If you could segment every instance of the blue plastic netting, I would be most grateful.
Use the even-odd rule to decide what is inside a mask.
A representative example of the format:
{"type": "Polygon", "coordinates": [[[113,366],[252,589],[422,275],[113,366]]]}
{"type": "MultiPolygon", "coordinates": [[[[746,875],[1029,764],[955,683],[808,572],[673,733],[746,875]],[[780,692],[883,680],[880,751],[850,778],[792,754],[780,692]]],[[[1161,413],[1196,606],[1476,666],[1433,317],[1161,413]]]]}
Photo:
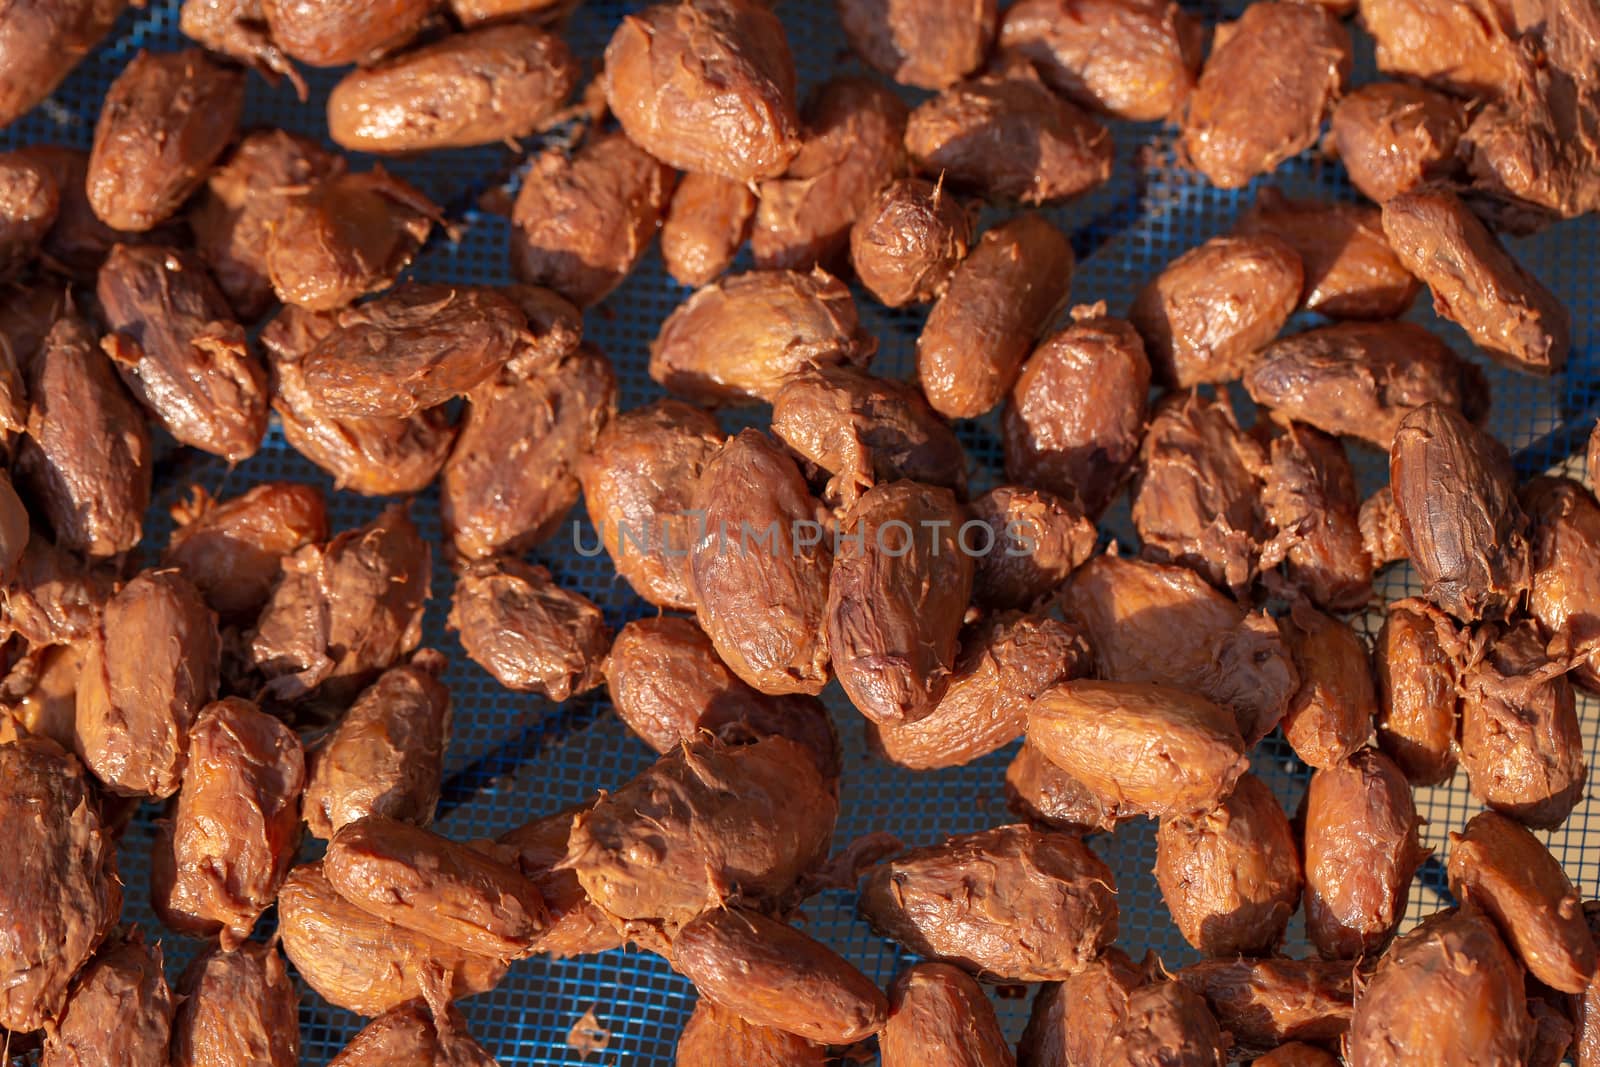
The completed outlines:
{"type": "MultiPolygon", "coordinates": [[[[555,707],[534,697],[505,692],[466,658],[444,626],[454,579],[437,565],[424,642],[453,656],[447,678],[457,709],[438,829],[457,839],[489,837],[626,780],[654,758],[610,713],[603,690],[555,707]]],[[[506,1065],[602,1064],[671,1065],[675,1037],[695,1001],[692,987],[649,953],[618,951],[566,962],[531,960],[518,964],[496,991],[461,1005],[474,1033],[506,1065]],[[589,1011],[610,1036],[603,1051],[585,1054],[568,1045],[569,1030],[589,1011]]],[[[1050,215],[1071,235],[1080,260],[1073,283],[1075,302],[1103,301],[1122,314],[1141,283],[1182,251],[1229,227],[1264,180],[1243,191],[1223,191],[1171,164],[1171,134],[1156,126],[1116,123],[1117,170],[1106,186],[1050,215]]],[[[1586,438],[1600,404],[1600,320],[1592,274],[1600,224],[1593,216],[1511,244],[1523,262],[1566,301],[1575,321],[1573,358],[1566,376],[1543,382],[1484,365],[1493,386],[1492,430],[1514,450],[1523,476],[1562,466],[1586,438]]],[[[833,687],[827,694],[848,747],[837,846],[869,831],[888,830],[914,845],[1007,822],[1000,786],[1011,748],[963,768],[916,775],[875,762],[865,751],[860,719],[833,687]]],[[[506,282],[506,222],[477,209],[478,197],[497,182],[514,182],[518,154],[495,146],[384,164],[420,187],[464,224],[460,241],[430,244],[409,273],[421,280],[493,284],[506,282]]],[[[178,0],[153,0],[145,10],[129,10],[105,43],[36,111],[0,133],[6,147],[56,141],[87,147],[107,84],[140,49],[173,50],[189,45],[178,31],[178,0]]],[[[623,409],[643,404],[662,394],[646,373],[648,344],[685,291],[668,277],[653,252],[621,289],[587,316],[586,333],[616,364],[623,409]]],[[[1174,967],[1194,958],[1167,916],[1153,877],[1154,824],[1133,823],[1094,844],[1116,873],[1121,903],[1121,944],[1136,955],[1150,947],[1174,967]]],[[[149,525],[152,547],[165,543],[168,506],[196,482],[224,497],[267,479],[294,479],[332,487],[273,430],[260,454],[236,470],[190,452],[168,457],[149,525]]],[[[852,894],[830,891],[807,905],[806,927],[885,985],[905,960],[854,916],[852,894]]],[[[534,554],[563,584],[596,600],[613,626],[654,612],[615,576],[606,559],[583,558],[565,532],[534,554]]],[[[854,67],[826,0],[781,5],[805,89],[854,67]]],[[[1436,856],[1420,873],[1408,923],[1440,907],[1446,834],[1477,811],[1462,774],[1449,786],[1418,794],[1436,856]]],[[[308,71],[312,103],[251,76],[245,124],[282,127],[325,140],[322,100],[340,72],[308,71]]],[[[885,311],[863,296],[862,320],[880,341],[876,372],[908,377],[921,313],[885,311]]],[[[301,989],[305,1063],[325,1064],[359,1028],[361,1021],[301,989]]],[[[119,850],[129,896],[124,917],[160,935],[146,893],[152,810],[144,810],[119,850]]],[[[1585,897],[1600,892],[1600,847],[1586,849],[1594,804],[1585,804],[1549,840],[1585,897]]],[[[1294,196],[1355,199],[1341,167],[1312,151],[1280,168],[1269,180],[1294,196]]],[[[587,0],[563,31],[591,72],[621,14],[638,4],[587,0]]],[[[1292,811],[1303,790],[1306,771],[1275,735],[1259,748],[1255,766],[1292,811]]],[[[993,483],[1002,471],[993,418],[962,426],[976,490],[993,483]]],[[[368,521],[382,502],[342,493],[329,498],[336,530],[368,521]]],[[[1009,1035],[1018,1036],[1029,1009],[1024,989],[1000,989],[995,1002],[1009,1035]]],[[[424,535],[438,545],[437,495],[429,491],[413,509],[424,535]]],[[[1434,318],[1423,299],[1411,314],[1466,352],[1472,349],[1459,330],[1434,318]]],[[[1582,700],[1591,766],[1600,761],[1600,706],[1582,700]]],[[[1366,492],[1384,480],[1384,457],[1371,451],[1356,456],[1366,492]]],[[[1386,599],[1407,595],[1411,575],[1398,567],[1379,582],[1386,599]]],[[[164,935],[173,977],[198,946],[164,935]]],[[[1358,81],[1372,78],[1371,44],[1358,34],[1358,81]]],[[[1125,505],[1107,522],[1127,542],[1125,505]]],[[[1210,21],[1220,14],[1216,2],[1189,5],[1210,21]]],[[[1297,919],[1287,951],[1306,949],[1297,919]]],[[[764,413],[732,413],[730,420],[760,421],[764,413]]]]}

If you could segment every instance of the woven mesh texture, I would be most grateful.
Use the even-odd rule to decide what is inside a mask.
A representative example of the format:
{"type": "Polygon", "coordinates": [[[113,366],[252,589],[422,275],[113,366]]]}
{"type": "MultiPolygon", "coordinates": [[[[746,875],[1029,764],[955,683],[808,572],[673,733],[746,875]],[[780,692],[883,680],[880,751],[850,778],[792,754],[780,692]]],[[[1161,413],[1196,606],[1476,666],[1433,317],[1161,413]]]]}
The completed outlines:
{"type": "MultiPolygon", "coordinates": [[[[449,654],[455,723],[438,829],[457,839],[488,837],[625,781],[654,758],[611,713],[602,689],[556,708],[535,697],[507,692],[466,659],[444,624],[454,580],[437,562],[424,642],[449,654]]],[[[498,989],[461,1005],[474,1033],[506,1065],[671,1065],[676,1036],[694,1003],[693,988],[652,954],[618,951],[571,961],[519,962],[498,989]],[[609,1036],[603,1051],[583,1053],[568,1045],[569,1030],[590,1010],[609,1036]]],[[[1106,301],[1113,314],[1125,312],[1139,286],[1174,256],[1231,226],[1265,179],[1241,191],[1221,191],[1172,163],[1172,135],[1156,126],[1115,123],[1116,169],[1110,181],[1089,196],[1048,213],[1072,238],[1079,260],[1073,283],[1074,302],[1106,301]]],[[[1545,382],[1484,365],[1493,387],[1492,429],[1514,452],[1523,477],[1563,466],[1587,437],[1600,401],[1600,321],[1592,272],[1600,224],[1593,216],[1511,244],[1518,257],[1565,301],[1574,316],[1574,350],[1568,374],[1545,382]]],[[[1014,747],[965,767],[916,775],[875,762],[865,750],[861,720],[834,686],[826,694],[847,747],[838,846],[870,831],[889,830],[913,846],[1007,822],[1000,784],[1014,747]]],[[[494,146],[384,163],[436,199],[463,225],[460,241],[430,244],[409,272],[415,279],[490,284],[506,282],[506,222],[477,208],[480,194],[501,183],[514,189],[520,153],[494,146]]],[[[173,50],[189,45],[178,31],[178,0],[153,0],[127,13],[108,38],[47,102],[0,134],[3,147],[53,141],[88,147],[104,89],[138,49],[173,50]]],[[[648,347],[663,320],[685,296],[653,251],[623,287],[587,316],[586,333],[616,364],[622,408],[637,407],[662,395],[646,373],[648,347]]],[[[1152,948],[1174,969],[1195,957],[1169,920],[1154,880],[1154,823],[1135,822],[1093,843],[1115,872],[1121,907],[1121,944],[1136,956],[1152,948]]],[[[195,453],[174,454],[164,464],[148,529],[153,552],[171,529],[165,509],[196,483],[223,497],[266,479],[301,480],[332,490],[325,477],[286,445],[275,426],[259,455],[235,470],[195,453]]],[[[885,986],[907,959],[855,917],[853,894],[833,891],[808,903],[804,926],[885,986]]],[[[606,558],[584,558],[565,531],[532,555],[565,585],[596,600],[613,626],[655,612],[616,577],[606,558]]],[[[827,0],[794,0],[781,6],[805,90],[861,65],[849,56],[827,0]]],[[[1419,875],[1407,924],[1441,907],[1447,834],[1479,809],[1462,773],[1448,786],[1418,794],[1434,856],[1419,875]]],[[[245,124],[283,127],[326,141],[322,101],[340,72],[310,71],[311,104],[251,76],[245,124]]],[[[879,339],[876,373],[907,378],[922,313],[886,311],[861,295],[863,324],[879,339]]],[[[1586,802],[1549,841],[1585,897],[1600,893],[1600,835],[1586,848],[1599,808],[1586,802]]],[[[303,1062],[320,1065],[333,1057],[362,1024],[302,987],[303,1062]]],[[[128,892],[125,920],[161,930],[148,906],[148,857],[155,811],[144,809],[119,849],[128,892]]],[[[1355,199],[1341,167],[1313,150],[1281,167],[1269,180],[1292,196],[1355,199]]],[[[563,32],[592,72],[616,21],[636,3],[586,0],[563,32]]],[[[1260,746],[1254,764],[1290,810],[1299,802],[1308,773],[1276,734],[1260,746]]],[[[993,417],[961,426],[976,492],[1002,475],[998,434],[993,417]]],[[[328,497],[335,530],[367,522],[384,503],[344,493],[328,497]]],[[[995,990],[1000,1020],[1014,1040],[1028,1016],[1026,989],[995,990]]],[[[1410,314],[1466,353],[1472,348],[1458,329],[1435,319],[1424,298],[1410,314]]],[[[425,537],[439,545],[437,494],[430,490],[412,508],[425,537]]],[[[1580,697],[1591,766],[1600,761],[1600,705],[1580,697]]],[[[1385,456],[1356,450],[1364,493],[1384,481],[1385,456]]],[[[1398,567],[1379,581],[1384,600],[1417,592],[1408,568],[1398,567]]],[[[173,978],[199,946],[164,933],[173,978]]],[[[1133,541],[1123,502],[1104,525],[1125,544],[1133,541]]],[[[1373,77],[1370,42],[1358,33],[1357,81],[1373,77]]],[[[1237,7],[1205,0],[1187,5],[1211,22],[1237,7]]],[[[764,410],[727,415],[726,427],[765,420],[764,410]]],[[[1297,918],[1286,951],[1308,952],[1297,918]]],[[[585,544],[596,543],[579,507],[574,515],[585,544]]]]}

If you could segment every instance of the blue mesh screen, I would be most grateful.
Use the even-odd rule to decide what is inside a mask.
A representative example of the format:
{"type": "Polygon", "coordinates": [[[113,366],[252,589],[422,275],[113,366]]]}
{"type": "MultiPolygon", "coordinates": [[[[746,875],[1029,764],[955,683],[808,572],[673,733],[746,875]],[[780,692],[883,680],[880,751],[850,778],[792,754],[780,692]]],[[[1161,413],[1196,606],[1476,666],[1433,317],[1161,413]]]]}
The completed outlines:
{"type": "MultiPolygon", "coordinates": [[[[453,657],[447,676],[457,710],[438,829],[458,839],[488,837],[622,783],[654,758],[612,715],[602,689],[556,707],[538,698],[505,691],[466,658],[444,624],[454,579],[438,555],[424,641],[453,657]]],[[[506,1065],[671,1065],[675,1038],[694,1003],[694,989],[654,955],[617,950],[588,959],[519,962],[498,989],[461,1005],[476,1036],[506,1065]],[[588,1011],[609,1035],[603,1052],[570,1048],[567,1034],[588,1011]]],[[[1171,258],[1230,226],[1267,178],[1242,191],[1222,191],[1174,163],[1172,133],[1152,124],[1114,123],[1117,168],[1104,187],[1048,215],[1072,237],[1079,259],[1073,283],[1074,302],[1106,301],[1112,314],[1124,313],[1138,288],[1171,258]]],[[[1586,439],[1600,405],[1600,341],[1592,270],[1600,223],[1592,216],[1510,244],[1521,260],[1565,301],[1574,317],[1574,351],[1567,375],[1540,381],[1484,365],[1493,386],[1492,430],[1513,449],[1523,476],[1563,466],[1586,439]]],[[[866,832],[888,830],[913,846],[1007,822],[1000,783],[1014,747],[964,767],[920,775],[887,766],[867,754],[860,719],[834,686],[827,693],[847,748],[837,847],[866,832]]],[[[383,163],[421,188],[463,225],[459,241],[435,239],[409,271],[416,279],[487,284],[506,283],[507,222],[479,207],[480,196],[498,185],[514,191],[523,155],[499,145],[383,163]]],[[[152,0],[145,9],[130,9],[107,39],[42,106],[0,133],[4,148],[51,141],[88,147],[104,89],[138,49],[173,50],[189,46],[178,30],[178,0],[152,0]]],[[[586,317],[586,333],[615,363],[623,409],[645,404],[663,393],[646,373],[648,347],[663,320],[685,296],[653,250],[626,284],[586,317]]],[[[1120,886],[1121,944],[1136,956],[1152,948],[1174,969],[1195,957],[1171,923],[1153,878],[1154,824],[1140,822],[1094,841],[1120,886]]],[[[236,469],[190,452],[169,456],[148,528],[153,556],[171,529],[166,510],[195,482],[224,497],[269,478],[300,480],[331,488],[327,478],[287,446],[275,426],[260,454],[236,469]]],[[[804,926],[885,985],[907,958],[855,917],[851,893],[830,890],[806,905],[804,926]]],[[[532,554],[564,584],[596,600],[613,626],[653,612],[601,559],[581,557],[565,532],[532,554]]],[[[856,69],[825,0],[781,5],[805,91],[832,75],[856,69]]],[[[1436,856],[1419,874],[1408,923],[1441,906],[1446,835],[1478,810],[1461,773],[1452,784],[1417,797],[1436,856]]],[[[251,76],[245,125],[282,127],[326,141],[322,102],[340,72],[307,70],[312,102],[251,76]]],[[[148,855],[155,810],[144,809],[118,852],[129,893],[124,916],[163,937],[174,978],[199,946],[162,931],[147,902],[148,855]]],[[[907,378],[922,312],[885,310],[861,296],[863,324],[879,339],[878,374],[907,378]]],[[[302,987],[301,1019],[306,1063],[325,1064],[362,1025],[302,987]]],[[[1355,199],[1341,167],[1314,149],[1282,166],[1269,180],[1291,196],[1355,199]]],[[[1594,806],[1585,804],[1549,840],[1586,897],[1600,892],[1600,849],[1585,849],[1594,806]]],[[[631,2],[586,0],[563,31],[592,73],[612,29],[631,2]]],[[[1260,746],[1254,763],[1291,811],[1303,792],[1307,772],[1276,734],[1260,746]]],[[[993,416],[960,426],[976,491],[1002,477],[997,421],[993,416]]],[[[370,520],[384,502],[341,493],[329,497],[335,530],[370,520]]],[[[1019,1036],[1030,1002],[1021,990],[996,989],[995,1005],[1010,1037],[1019,1036]]],[[[1385,456],[1352,445],[1365,492],[1385,481],[1385,456]]],[[[440,545],[437,494],[429,490],[412,509],[425,537],[440,545]]],[[[1466,352],[1472,349],[1458,328],[1437,320],[1423,298],[1410,314],[1466,352]]],[[[1387,572],[1379,585],[1386,599],[1416,591],[1408,568],[1387,572]]],[[[1598,759],[1595,700],[1581,700],[1592,766],[1598,759]]],[[[1358,33],[1358,81],[1373,77],[1370,42],[1358,33]]],[[[1107,519],[1107,531],[1130,543],[1125,502],[1107,519]]],[[[761,422],[765,411],[729,412],[726,426],[761,422]]],[[[1210,21],[1219,16],[1219,4],[1205,0],[1189,5],[1210,21]]],[[[1308,952],[1297,918],[1286,951],[1308,952]]]]}

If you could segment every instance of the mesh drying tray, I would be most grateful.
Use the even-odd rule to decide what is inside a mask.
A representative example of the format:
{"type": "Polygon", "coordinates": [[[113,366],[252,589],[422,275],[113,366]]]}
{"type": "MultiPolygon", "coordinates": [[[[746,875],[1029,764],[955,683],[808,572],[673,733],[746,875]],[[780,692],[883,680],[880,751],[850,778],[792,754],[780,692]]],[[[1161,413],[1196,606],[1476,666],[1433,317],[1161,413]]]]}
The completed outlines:
{"type": "MultiPolygon", "coordinates": [[[[617,785],[650,763],[654,755],[611,714],[603,689],[555,707],[537,698],[505,691],[466,658],[444,625],[454,579],[437,564],[423,641],[453,657],[446,679],[454,697],[455,723],[437,829],[457,839],[488,837],[617,785]]],[[[517,964],[496,991],[461,1004],[472,1031],[506,1065],[671,1065],[676,1035],[694,1004],[694,989],[653,955],[621,950],[571,961],[530,960],[517,964]],[[569,1032],[589,1012],[605,1035],[602,1051],[583,1051],[569,1044],[569,1032]]],[[[1073,282],[1074,302],[1106,301],[1113,314],[1124,314],[1138,286],[1174,256],[1230,226],[1265,178],[1242,191],[1221,191],[1172,163],[1171,134],[1154,124],[1115,123],[1116,168],[1111,180],[1092,194],[1048,214],[1071,236],[1080,261],[1073,282]]],[[[1565,377],[1536,381],[1484,365],[1493,387],[1492,429],[1513,451],[1522,477],[1570,465],[1600,408],[1600,318],[1592,276],[1600,226],[1592,216],[1512,244],[1513,250],[1571,309],[1575,325],[1572,361],[1565,377]]],[[[834,685],[826,693],[847,748],[836,847],[867,831],[889,830],[913,846],[1007,822],[1000,782],[1015,746],[965,767],[918,775],[874,761],[864,749],[861,721],[834,685]]],[[[462,226],[461,240],[432,242],[409,272],[419,280],[491,284],[507,282],[506,222],[477,208],[480,195],[495,184],[515,185],[519,153],[493,146],[385,163],[441,203],[462,226]]],[[[88,147],[104,89],[139,49],[176,50],[190,44],[178,31],[178,0],[152,0],[144,10],[133,9],[51,98],[0,134],[5,148],[50,141],[88,147]]],[[[171,529],[166,508],[195,483],[225,497],[267,478],[301,480],[328,488],[333,528],[348,528],[374,517],[383,502],[332,491],[327,478],[287,446],[275,425],[259,455],[237,469],[188,450],[168,453],[158,467],[157,498],[146,528],[154,551],[171,529]]],[[[586,333],[615,363],[624,410],[656,399],[662,391],[646,374],[648,346],[665,317],[686,295],[651,253],[625,285],[586,317],[586,333]]],[[[1116,873],[1122,915],[1120,944],[1136,955],[1153,948],[1173,968],[1195,958],[1170,921],[1153,879],[1154,823],[1136,821],[1093,843],[1116,873]]],[[[832,890],[807,904],[805,926],[885,986],[907,959],[854,916],[854,894],[832,890]]],[[[616,577],[606,558],[584,558],[567,529],[532,555],[567,586],[596,600],[612,627],[655,612],[616,577]]],[[[779,6],[798,63],[803,91],[854,67],[827,0],[791,0],[779,6]]],[[[1477,810],[1462,773],[1447,787],[1418,792],[1434,857],[1419,873],[1407,925],[1446,902],[1442,864],[1448,836],[1477,810]]],[[[152,808],[145,806],[118,852],[128,889],[124,917],[163,939],[173,978],[199,946],[161,930],[147,904],[152,808]]],[[[309,71],[310,104],[251,75],[245,125],[282,127],[326,141],[322,102],[340,72],[309,71]]],[[[1600,827],[1597,805],[1585,803],[1547,839],[1586,898],[1600,892],[1600,827]]],[[[909,377],[921,313],[888,312],[859,296],[864,324],[881,342],[874,370],[886,376],[909,377]]],[[[359,1028],[361,1019],[329,1006],[302,984],[303,1062],[324,1065],[359,1028]]],[[[1291,195],[1355,199],[1340,167],[1313,150],[1281,167],[1269,180],[1291,195]]],[[[593,73],[610,32],[633,3],[586,0],[562,31],[593,73]]],[[[1308,773],[1276,734],[1257,750],[1255,766],[1292,811],[1308,773]]],[[[993,417],[961,426],[975,493],[1003,475],[993,417]]],[[[993,991],[1002,1023],[1014,1040],[1026,1019],[1029,991],[1017,986],[993,991]]],[[[1580,697],[1590,766],[1600,763],[1600,702],[1580,697]]],[[[1466,353],[1472,350],[1463,333],[1433,316],[1424,297],[1411,314],[1466,353]]],[[[412,509],[425,536],[439,545],[437,494],[429,490],[412,509]]],[[[1384,456],[1355,451],[1364,493],[1384,481],[1384,456]]],[[[1403,565],[1381,575],[1378,592],[1388,600],[1416,591],[1403,565]]],[[[1357,81],[1373,78],[1370,41],[1358,34],[1357,81]]],[[[1189,5],[1210,22],[1241,5],[1200,0],[1189,5]]],[[[1102,526],[1131,544],[1124,502],[1102,526]]],[[[1308,951],[1298,918],[1286,947],[1292,955],[1308,951]]],[[[765,413],[728,413],[724,423],[760,422],[765,413]]],[[[583,522],[583,544],[596,543],[583,522]]]]}

